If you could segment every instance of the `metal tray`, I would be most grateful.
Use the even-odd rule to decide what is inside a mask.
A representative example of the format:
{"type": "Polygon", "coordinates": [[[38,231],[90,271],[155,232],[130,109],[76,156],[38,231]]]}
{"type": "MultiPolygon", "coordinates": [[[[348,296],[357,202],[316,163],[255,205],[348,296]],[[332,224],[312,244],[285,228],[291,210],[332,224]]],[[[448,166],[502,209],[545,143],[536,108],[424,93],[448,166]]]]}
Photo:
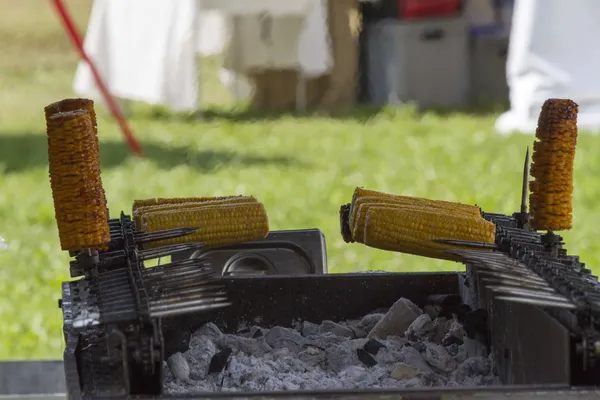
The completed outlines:
{"type": "Polygon", "coordinates": [[[327,274],[326,244],[324,234],[318,229],[307,229],[305,230],[295,230],[273,231],[264,239],[259,241],[253,241],[222,248],[192,252],[183,252],[171,257],[173,261],[190,258],[206,258],[210,260],[216,274],[230,276],[234,275],[255,274],[269,275],[274,274],[327,274]]]}

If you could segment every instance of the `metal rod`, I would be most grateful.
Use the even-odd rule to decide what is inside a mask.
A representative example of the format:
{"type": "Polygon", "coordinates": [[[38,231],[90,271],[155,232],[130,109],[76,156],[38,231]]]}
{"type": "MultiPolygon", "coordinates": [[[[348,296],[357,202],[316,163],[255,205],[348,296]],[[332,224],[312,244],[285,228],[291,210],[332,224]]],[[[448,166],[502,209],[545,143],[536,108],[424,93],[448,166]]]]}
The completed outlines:
{"type": "Polygon", "coordinates": [[[516,269],[522,269],[531,272],[529,268],[519,261],[515,259],[511,258],[506,255],[502,253],[492,252],[476,252],[460,250],[449,250],[445,252],[463,257],[465,262],[471,262],[478,261],[488,263],[494,263],[506,267],[510,267],[516,269]]]}
{"type": "Polygon", "coordinates": [[[535,305],[545,307],[556,308],[573,309],[577,308],[573,303],[556,302],[542,301],[543,300],[522,297],[510,296],[496,296],[495,299],[505,301],[518,303],[535,305]]]}
{"type": "Polygon", "coordinates": [[[534,272],[529,269],[525,267],[515,266],[508,265],[491,261],[476,261],[472,262],[470,261],[468,262],[476,268],[478,273],[486,270],[490,270],[496,272],[504,273],[515,277],[519,276],[523,278],[540,281],[547,282],[534,272]]]}
{"type": "Polygon", "coordinates": [[[228,300],[226,296],[218,297],[212,297],[206,298],[206,296],[199,299],[195,299],[187,301],[182,300],[177,302],[170,302],[164,305],[162,301],[156,302],[150,306],[151,312],[156,312],[172,310],[188,307],[204,305],[208,305],[220,302],[225,302],[228,300]]]}
{"type": "MultiPolygon", "coordinates": [[[[505,268],[512,272],[521,272],[537,276],[532,270],[522,263],[518,263],[506,262],[506,260],[492,260],[494,259],[486,260],[480,260],[476,259],[472,262],[477,262],[484,266],[490,265],[501,268],[505,268]]],[[[509,262],[513,260],[507,259],[509,262]]]]}
{"type": "Polygon", "coordinates": [[[179,268],[193,266],[197,267],[198,269],[205,268],[209,268],[205,266],[206,262],[204,260],[190,259],[185,260],[177,261],[146,269],[145,272],[148,276],[168,273],[169,274],[173,273],[179,268]]]}
{"type": "Polygon", "coordinates": [[[502,286],[527,289],[538,290],[550,293],[557,293],[554,289],[548,286],[538,285],[534,283],[530,283],[526,281],[512,280],[502,279],[486,278],[482,278],[482,281],[488,286],[502,286]]]}
{"type": "Polygon", "coordinates": [[[489,289],[495,292],[518,296],[521,296],[548,300],[557,301],[569,302],[569,300],[563,296],[556,294],[553,295],[538,291],[514,288],[506,286],[488,286],[489,289]]]}
{"type": "Polygon", "coordinates": [[[212,270],[207,271],[199,268],[188,267],[183,270],[177,271],[173,271],[173,273],[163,275],[159,276],[154,276],[150,277],[152,284],[158,285],[181,280],[182,278],[188,280],[196,278],[205,280],[205,281],[211,278],[213,274],[212,270]]]}
{"type": "MultiPolygon", "coordinates": [[[[499,278],[516,279],[515,275],[521,275],[519,274],[508,274],[501,272],[492,271],[484,270],[479,270],[478,269],[477,274],[479,274],[497,277],[499,278]]],[[[531,277],[533,281],[538,283],[543,284],[549,285],[547,281],[540,277],[534,274],[531,277]]]]}
{"type": "Polygon", "coordinates": [[[179,253],[185,251],[191,250],[195,250],[202,247],[204,243],[196,242],[189,243],[179,244],[139,251],[139,256],[142,261],[145,261],[150,259],[163,257],[179,253]]]}
{"type": "Polygon", "coordinates": [[[212,299],[216,297],[226,297],[226,293],[222,289],[224,288],[216,288],[218,289],[208,288],[211,290],[204,290],[198,286],[195,290],[190,292],[186,295],[181,294],[177,291],[164,292],[162,297],[157,298],[153,298],[152,302],[154,306],[159,306],[190,301],[194,300],[207,300],[212,299]]]}
{"type": "Polygon", "coordinates": [[[151,302],[151,306],[157,309],[173,307],[180,307],[182,303],[184,305],[189,303],[194,304],[199,301],[204,302],[215,301],[220,299],[227,300],[224,292],[213,291],[211,292],[199,292],[198,291],[189,293],[185,296],[181,296],[176,293],[169,293],[170,296],[162,297],[152,298],[151,302]]]}
{"type": "Polygon", "coordinates": [[[521,213],[527,213],[528,209],[529,186],[530,166],[529,145],[527,148],[524,165],[523,170],[522,188],[520,209],[521,213]]]}
{"type": "Polygon", "coordinates": [[[513,233],[517,234],[521,234],[521,235],[534,237],[541,238],[541,234],[535,231],[526,231],[520,228],[516,228],[504,226],[502,226],[501,229],[502,230],[513,233]]]}
{"type": "Polygon", "coordinates": [[[454,246],[469,247],[477,249],[490,249],[495,250],[499,248],[496,244],[490,243],[471,241],[458,240],[450,239],[434,239],[433,242],[454,246]]]}
{"type": "Polygon", "coordinates": [[[182,314],[186,314],[194,312],[209,311],[229,306],[233,303],[229,302],[221,302],[205,305],[199,305],[170,310],[166,310],[156,311],[151,310],[150,313],[152,318],[157,318],[174,316],[182,314]]]}
{"type": "Polygon", "coordinates": [[[113,258],[118,258],[126,256],[126,254],[124,250],[112,250],[114,251],[109,251],[102,253],[99,254],[99,259],[105,261],[103,260],[113,258]]]}
{"type": "Polygon", "coordinates": [[[179,273],[187,271],[195,271],[202,274],[209,273],[206,271],[212,272],[212,269],[210,267],[202,266],[195,264],[186,265],[177,267],[167,270],[162,269],[166,264],[162,264],[164,265],[154,267],[146,268],[144,271],[144,275],[146,278],[155,280],[158,279],[163,279],[167,276],[177,275],[179,273]]]}
{"type": "Polygon", "coordinates": [[[160,281],[152,283],[152,288],[158,290],[163,290],[176,288],[183,287],[206,285],[213,281],[212,279],[208,279],[205,277],[181,276],[176,279],[171,279],[167,281],[160,281]]]}
{"type": "MultiPolygon", "coordinates": [[[[218,292],[223,290],[223,285],[197,285],[195,286],[185,286],[179,287],[175,294],[183,296],[192,293],[203,291],[205,292],[216,291],[218,292]]],[[[153,291],[151,289],[150,293],[153,300],[158,300],[170,296],[171,294],[170,292],[161,290],[163,288],[159,288],[153,291]],[[165,295],[165,297],[161,296],[165,295]]]]}
{"type": "Polygon", "coordinates": [[[137,235],[135,239],[139,243],[145,243],[162,240],[179,238],[196,232],[200,228],[177,228],[173,229],[146,233],[141,233],[137,235]]]}

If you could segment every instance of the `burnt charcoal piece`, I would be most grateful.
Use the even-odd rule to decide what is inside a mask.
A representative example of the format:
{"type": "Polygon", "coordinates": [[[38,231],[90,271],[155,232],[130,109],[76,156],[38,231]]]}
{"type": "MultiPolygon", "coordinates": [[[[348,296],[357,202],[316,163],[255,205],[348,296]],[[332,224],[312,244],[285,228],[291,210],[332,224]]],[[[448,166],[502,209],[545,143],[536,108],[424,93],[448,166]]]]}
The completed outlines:
{"type": "Polygon", "coordinates": [[[464,321],[464,319],[467,313],[471,312],[472,310],[470,306],[465,304],[462,304],[458,309],[456,313],[455,313],[457,320],[461,323],[465,322],[464,321]]]}
{"type": "Polygon", "coordinates": [[[253,338],[259,338],[263,336],[264,336],[264,335],[261,329],[257,329],[254,333],[252,337],[253,338]]]}
{"type": "Polygon", "coordinates": [[[442,343],[443,346],[450,346],[455,344],[457,345],[461,345],[463,344],[463,340],[453,335],[447,335],[447,336],[443,338],[442,343]]]}
{"type": "Polygon", "coordinates": [[[450,355],[454,357],[455,356],[458,354],[460,349],[458,344],[452,344],[448,346],[447,345],[447,350],[450,355]]]}
{"type": "Polygon", "coordinates": [[[462,322],[466,313],[471,311],[471,308],[467,305],[463,304],[461,295],[431,295],[427,297],[426,302],[429,304],[435,305],[441,307],[440,317],[451,318],[456,315],[458,320],[462,322]]]}
{"type": "Polygon", "coordinates": [[[417,352],[421,353],[425,351],[425,346],[423,343],[417,342],[409,342],[404,344],[404,347],[413,347],[417,352]]]}
{"type": "Polygon", "coordinates": [[[372,355],[368,353],[365,349],[359,347],[356,351],[359,360],[364,364],[369,367],[374,367],[377,363],[377,362],[373,357],[372,355]]]}
{"type": "Polygon", "coordinates": [[[191,337],[191,333],[189,330],[181,329],[174,329],[172,330],[166,331],[163,333],[164,343],[164,347],[165,359],[167,359],[172,355],[178,352],[185,353],[189,348],[191,337]]]}
{"type": "Polygon", "coordinates": [[[475,339],[476,335],[481,335],[484,337],[488,337],[487,330],[487,321],[488,317],[486,309],[480,309],[473,311],[466,314],[463,325],[466,335],[471,339],[475,339]]]}
{"type": "Polygon", "coordinates": [[[376,355],[381,348],[385,348],[386,346],[377,340],[373,339],[369,339],[364,345],[363,348],[365,351],[373,355],[376,355]]]}
{"type": "Polygon", "coordinates": [[[232,353],[232,349],[226,346],[224,349],[214,355],[211,360],[209,366],[208,370],[208,374],[217,373],[221,373],[227,365],[229,357],[232,353]]]}

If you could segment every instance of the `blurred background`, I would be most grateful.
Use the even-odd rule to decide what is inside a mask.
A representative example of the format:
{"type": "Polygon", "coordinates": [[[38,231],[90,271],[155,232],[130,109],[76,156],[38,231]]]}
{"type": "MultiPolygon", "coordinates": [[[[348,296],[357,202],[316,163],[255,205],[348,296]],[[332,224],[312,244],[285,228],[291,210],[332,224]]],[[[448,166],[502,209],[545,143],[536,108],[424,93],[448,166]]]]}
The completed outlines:
{"type": "Polygon", "coordinates": [[[339,233],[339,205],[350,201],[355,186],[400,194],[477,204],[489,212],[511,213],[518,210],[524,154],[533,136],[541,103],[548,97],[570,97],[581,105],[580,119],[583,123],[576,156],[573,230],[564,234],[568,249],[599,273],[600,247],[594,234],[599,202],[600,149],[597,144],[596,100],[600,95],[593,72],[600,70],[598,50],[582,41],[597,41],[596,27],[589,19],[600,2],[567,2],[563,0],[471,1],[411,1],[297,0],[293,2],[222,0],[70,0],[65,2],[79,31],[85,36],[85,49],[121,108],[145,155],[134,157],[96,85],[89,66],[82,61],[51,0],[0,0],[0,233],[8,247],[0,252],[0,359],[60,358],[63,345],[60,311],[57,306],[61,281],[68,279],[68,254],[60,251],[49,182],[43,106],[74,95],[97,100],[103,182],[112,215],[130,211],[134,198],[252,194],[266,205],[272,229],[320,228],[326,235],[330,273],[372,270],[407,271],[460,269],[462,265],[371,249],[359,244],[345,244],[339,233]]]}

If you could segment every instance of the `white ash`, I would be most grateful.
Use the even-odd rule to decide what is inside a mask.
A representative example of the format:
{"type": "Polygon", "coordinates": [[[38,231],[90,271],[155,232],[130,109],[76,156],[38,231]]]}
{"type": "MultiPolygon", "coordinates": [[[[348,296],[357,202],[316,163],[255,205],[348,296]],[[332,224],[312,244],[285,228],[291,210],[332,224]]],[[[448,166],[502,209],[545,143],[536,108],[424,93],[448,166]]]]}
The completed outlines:
{"type": "Polygon", "coordinates": [[[258,326],[246,327],[245,333],[225,334],[210,322],[193,334],[188,352],[173,354],[165,364],[165,394],[198,392],[239,391],[265,392],[291,390],[350,389],[375,388],[407,388],[414,387],[496,385],[500,383],[493,370],[493,360],[477,351],[474,357],[468,357],[474,351],[467,346],[462,325],[453,319],[433,318],[406,299],[400,299],[385,314],[378,310],[358,320],[336,322],[324,321],[319,325],[306,321],[289,328],[277,326],[269,329],[258,326]]]}

